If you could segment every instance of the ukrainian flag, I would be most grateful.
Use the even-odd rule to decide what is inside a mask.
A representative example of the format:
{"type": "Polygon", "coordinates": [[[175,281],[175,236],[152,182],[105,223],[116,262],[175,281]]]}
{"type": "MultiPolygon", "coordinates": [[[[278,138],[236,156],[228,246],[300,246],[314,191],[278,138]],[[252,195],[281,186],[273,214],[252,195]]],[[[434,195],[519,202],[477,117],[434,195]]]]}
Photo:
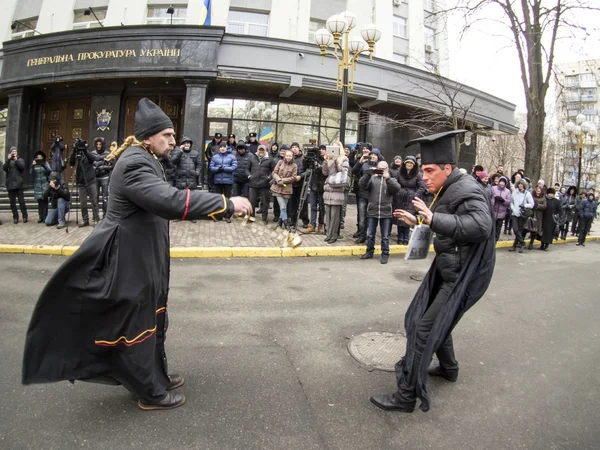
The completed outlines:
{"type": "Polygon", "coordinates": [[[261,144],[266,145],[274,138],[274,132],[272,128],[273,127],[268,126],[258,135],[260,136],[258,140],[261,144]]]}
{"type": "Polygon", "coordinates": [[[201,8],[200,19],[199,23],[202,25],[211,25],[211,0],[203,0],[202,3],[201,8]]]}

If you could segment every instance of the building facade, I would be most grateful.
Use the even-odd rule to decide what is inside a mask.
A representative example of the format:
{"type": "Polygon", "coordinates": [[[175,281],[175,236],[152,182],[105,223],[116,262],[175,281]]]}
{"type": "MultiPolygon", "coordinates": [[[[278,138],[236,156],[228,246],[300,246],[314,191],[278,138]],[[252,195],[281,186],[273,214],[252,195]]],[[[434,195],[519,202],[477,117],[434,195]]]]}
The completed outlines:
{"type": "MultiPolygon", "coordinates": [[[[347,131],[341,140],[350,145],[366,139],[380,146],[385,157],[405,153],[402,145],[416,134],[376,117],[409,117],[417,110],[431,109],[438,100],[439,87],[460,89],[455,99],[471,105],[468,115],[469,125],[479,130],[514,133],[514,105],[443,77],[447,72],[447,39],[428,12],[440,4],[432,1],[356,0],[213,0],[208,16],[202,0],[193,0],[159,3],[148,0],[4,0],[0,8],[0,32],[5,32],[0,58],[0,138],[2,147],[16,145],[27,158],[42,148],[47,153],[53,140],[60,135],[68,148],[77,136],[89,141],[98,136],[119,142],[132,133],[135,107],[141,97],[151,97],[172,118],[178,137],[189,135],[200,149],[217,131],[244,139],[254,131],[262,142],[299,143],[306,145],[339,139],[340,93],[336,88],[337,63],[334,57],[321,58],[312,37],[331,15],[350,9],[358,15],[357,29],[370,22],[377,23],[383,34],[375,49],[374,59],[360,56],[348,102],[347,131]]],[[[464,166],[474,161],[476,140],[460,154],[464,166]]]]}
{"type": "MultiPolygon", "coordinates": [[[[577,185],[578,157],[578,143],[566,133],[566,123],[571,122],[576,123],[576,118],[580,113],[585,117],[585,121],[594,125],[596,129],[600,128],[600,60],[587,60],[555,65],[556,81],[556,99],[557,127],[562,137],[555,149],[554,166],[557,179],[566,185],[577,185]]],[[[597,136],[595,140],[587,139],[582,151],[582,159],[581,188],[596,188],[600,182],[600,154],[597,143],[597,136]]]]}

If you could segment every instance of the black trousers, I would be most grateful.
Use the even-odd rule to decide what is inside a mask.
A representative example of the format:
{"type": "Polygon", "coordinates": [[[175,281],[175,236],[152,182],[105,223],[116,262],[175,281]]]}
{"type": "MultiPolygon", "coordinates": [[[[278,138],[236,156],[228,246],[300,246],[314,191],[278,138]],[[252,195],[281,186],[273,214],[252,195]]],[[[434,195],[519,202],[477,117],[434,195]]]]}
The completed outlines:
{"type": "Polygon", "coordinates": [[[576,214],[575,213],[571,226],[571,234],[576,234],[579,232],[579,228],[580,220],[578,215],[576,214]]]}
{"type": "Polygon", "coordinates": [[[255,206],[257,202],[257,199],[261,198],[260,199],[262,206],[262,213],[261,213],[263,221],[266,221],[268,217],[269,193],[270,190],[269,187],[258,188],[250,187],[249,200],[253,207],[252,217],[255,217],[256,210],[255,206]]]}
{"type": "Polygon", "coordinates": [[[275,196],[271,195],[271,196],[273,200],[273,210],[274,218],[278,219],[280,216],[280,207],[278,201],[277,201],[275,196]]]}
{"type": "Polygon", "coordinates": [[[584,244],[591,227],[591,225],[594,219],[592,218],[588,219],[579,217],[579,228],[578,243],[580,244],[584,244]]]}
{"type": "Polygon", "coordinates": [[[496,235],[496,241],[498,241],[499,240],[502,229],[502,225],[505,220],[506,219],[496,219],[496,232],[495,237],[496,235]]]}
{"type": "MultiPolygon", "coordinates": [[[[420,368],[422,354],[437,316],[441,309],[448,299],[454,285],[454,283],[444,282],[438,274],[439,282],[438,287],[431,296],[428,308],[420,320],[417,329],[415,356],[412,367],[412,369],[409,373],[405,372],[399,361],[396,365],[396,371],[398,390],[395,395],[397,399],[406,402],[412,402],[416,400],[416,382],[419,366],[420,368]]],[[[458,371],[458,364],[455,357],[452,337],[450,333],[443,344],[435,351],[442,368],[446,371],[451,373],[458,371]]]]}
{"type": "Polygon", "coordinates": [[[213,187],[213,192],[216,193],[225,195],[226,198],[230,198],[232,195],[232,185],[230,184],[215,184],[213,187]]]}
{"type": "Polygon", "coordinates": [[[527,219],[522,216],[517,217],[513,215],[511,220],[515,237],[513,245],[515,247],[520,246],[524,246],[525,242],[524,241],[523,231],[523,227],[527,219]]]}
{"type": "Polygon", "coordinates": [[[28,216],[24,196],[24,189],[16,189],[14,190],[9,190],[8,193],[10,203],[10,207],[13,215],[13,219],[18,219],[18,214],[16,202],[18,198],[19,205],[23,218],[28,218],[28,216]]]}
{"type": "Polygon", "coordinates": [[[49,201],[41,199],[43,200],[37,200],[38,206],[38,210],[39,220],[40,218],[42,222],[45,222],[48,212],[48,202],[49,201]]]}

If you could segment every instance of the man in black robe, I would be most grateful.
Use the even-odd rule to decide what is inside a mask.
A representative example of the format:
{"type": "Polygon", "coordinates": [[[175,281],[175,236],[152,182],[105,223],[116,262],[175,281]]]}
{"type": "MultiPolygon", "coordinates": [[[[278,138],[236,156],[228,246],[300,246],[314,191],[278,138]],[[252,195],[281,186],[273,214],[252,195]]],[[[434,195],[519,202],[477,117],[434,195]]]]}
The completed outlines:
{"type": "MultiPolygon", "coordinates": [[[[405,317],[407,344],[405,356],[396,365],[397,390],[394,394],[372,396],[371,401],[381,409],[405,412],[413,412],[418,397],[421,401],[420,409],[426,411],[430,408],[426,385],[428,375],[444,377],[447,381],[456,381],[458,374],[458,364],[455,358],[451,332],[463,314],[483,296],[491,280],[495,262],[495,237],[489,197],[472,176],[464,175],[456,168],[455,136],[466,130],[455,130],[409,141],[406,146],[421,143],[423,179],[430,193],[435,195],[433,203],[428,206],[419,198],[414,198],[413,203],[422,221],[435,233],[434,244],[436,255],[431,267],[411,303],[405,317]],[[435,351],[441,365],[427,371],[435,351]]],[[[404,210],[396,210],[393,215],[410,225],[416,225],[417,217],[404,210]]]]}
{"type": "Polygon", "coordinates": [[[160,160],[166,159],[175,145],[173,125],[159,107],[146,98],[139,102],[135,115],[134,136],[128,137],[123,145],[107,158],[117,159],[110,182],[110,197],[106,216],[79,248],[53,275],[41,294],[32,316],[26,339],[22,378],[24,384],[79,380],[124,386],[138,397],[138,405],[142,410],[169,409],[181,406],[185,401],[185,396],[171,391],[183,385],[183,377],[168,374],[164,343],[167,326],[167,303],[170,267],[169,220],[220,219],[236,213],[251,213],[251,207],[247,199],[225,197],[189,189],[178,190],[168,183],[160,160]]]}

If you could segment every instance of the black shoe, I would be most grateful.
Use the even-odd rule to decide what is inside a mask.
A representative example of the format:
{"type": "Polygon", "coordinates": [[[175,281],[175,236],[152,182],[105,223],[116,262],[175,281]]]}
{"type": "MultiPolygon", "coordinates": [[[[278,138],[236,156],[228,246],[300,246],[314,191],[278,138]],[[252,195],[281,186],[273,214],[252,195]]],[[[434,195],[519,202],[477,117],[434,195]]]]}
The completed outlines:
{"type": "Polygon", "coordinates": [[[173,390],[178,388],[184,385],[184,380],[182,376],[178,374],[170,374],[168,376],[170,383],[166,388],[168,390],[173,390]]]}
{"type": "Polygon", "coordinates": [[[403,245],[408,245],[409,243],[409,241],[408,240],[404,240],[403,243],[403,245]]]}
{"type": "Polygon", "coordinates": [[[355,240],[355,243],[358,244],[364,244],[366,242],[366,238],[359,238],[355,240]]]}
{"type": "Polygon", "coordinates": [[[576,246],[580,246],[581,244],[580,243],[576,243],[576,246]]]}
{"type": "Polygon", "coordinates": [[[383,264],[387,264],[389,257],[388,255],[382,255],[381,258],[380,263],[383,264]]]}
{"type": "Polygon", "coordinates": [[[412,413],[414,410],[416,402],[402,402],[396,399],[392,393],[387,395],[375,395],[370,398],[371,402],[381,409],[388,411],[397,411],[401,412],[412,413]]]}
{"type": "Polygon", "coordinates": [[[77,226],[79,227],[77,228],[81,228],[86,227],[90,225],[89,221],[85,221],[83,222],[77,226]]]}
{"type": "Polygon", "coordinates": [[[279,221],[279,217],[274,217],[273,220],[274,223],[277,223],[279,221]]]}
{"type": "Polygon", "coordinates": [[[360,256],[361,261],[362,260],[368,259],[372,259],[373,258],[373,254],[366,253],[360,256]]]}
{"type": "Polygon", "coordinates": [[[197,221],[196,220],[192,220],[189,222],[193,223],[197,223],[197,221]]]}
{"type": "Polygon", "coordinates": [[[225,222],[227,223],[231,223],[231,218],[225,218],[225,222]]]}
{"type": "Polygon", "coordinates": [[[519,246],[518,251],[518,253],[522,254],[523,252],[523,247],[521,246],[519,246]]]}
{"type": "Polygon", "coordinates": [[[18,218],[14,218],[13,221],[14,224],[18,224],[19,220],[18,218]]]}
{"type": "Polygon", "coordinates": [[[145,403],[140,400],[138,402],[138,407],[143,410],[147,411],[158,410],[164,410],[173,409],[183,405],[185,402],[185,395],[171,392],[167,392],[167,394],[165,398],[155,403],[145,403]]]}
{"type": "Polygon", "coordinates": [[[358,232],[357,232],[353,234],[352,237],[354,239],[356,239],[360,237],[360,233],[358,232]]]}
{"type": "Polygon", "coordinates": [[[344,224],[340,224],[340,229],[344,229],[344,224]]]}
{"type": "Polygon", "coordinates": [[[43,219],[42,218],[38,218],[38,219],[37,223],[42,223],[43,221],[43,219]]]}
{"type": "Polygon", "coordinates": [[[440,366],[435,367],[428,370],[428,373],[430,376],[441,377],[445,379],[450,382],[456,382],[457,380],[458,375],[458,371],[454,372],[451,372],[447,371],[440,366]]]}
{"type": "Polygon", "coordinates": [[[528,250],[533,250],[533,244],[530,243],[528,246],[528,250]]]}
{"type": "Polygon", "coordinates": [[[330,239],[326,241],[328,244],[332,244],[338,241],[337,240],[336,238],[332,238],[334,239],[330,239]]]}
{"type": "Polygon", "coordinates": [[[511,252],[515,252],[516,250],[516,246],[514,246],[508,249],[510,250],[507,251],[511,252]]]}
{"type": "Polygon", "coordinates": [[[23,223],[27,223],[28,222],[28,218],[27,216],[23,216],[23,223]]]}

